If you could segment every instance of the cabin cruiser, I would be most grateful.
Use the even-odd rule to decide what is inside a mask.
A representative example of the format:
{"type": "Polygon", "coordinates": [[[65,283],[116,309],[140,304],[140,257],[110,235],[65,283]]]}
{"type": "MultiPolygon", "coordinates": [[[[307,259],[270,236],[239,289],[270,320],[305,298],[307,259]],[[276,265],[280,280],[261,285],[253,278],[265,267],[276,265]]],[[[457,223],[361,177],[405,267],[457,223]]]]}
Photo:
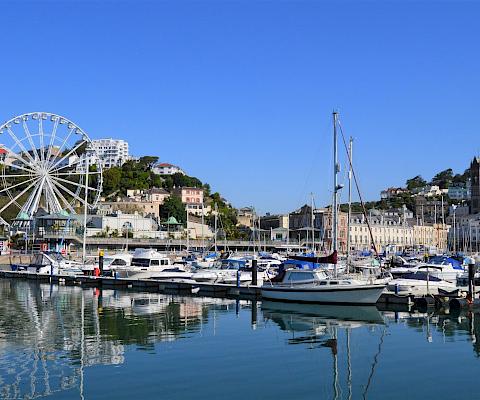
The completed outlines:
{"type": "MultiPolygon", "coordinates": [[[[206,269],[198,269],[192,274],[191,278],[198,282],[205,282],[231,284],[237,283],[237,279],[239,279],[241,284],[245,284],[252,281],[252,271],[245,259],[228,258],[230,259],[223,259],[216,263],[214,268],[206,269]]],[[[259,266],[257,278],[259,283],[265,280],[272,279],[275,275],[268,266],[270,264],[266,264],[263,266],[259,266]]]]}
{"type": "Polygon", "coordinates": [[[48,274],[74,274],[81,273],[82,264],[78,262],[66,259],[60,252],[46,251],[35,254],[31,263],[27,265],[11,265],[12,270],[24,270],[31,273],[48,274]]]}
{"type": "Polygon", "coordinates": [[[446,292],[454,292],[457,288],[456,284],[431,275],[422,270],[417,272],[403,275],[401,278],[394,279],[389,282],[386,289],[397,294],[426,295],[430,294],[431,295],[439,294],[439,290],[446,292]]]}
{"type": "Polygon", "coordinates": [[[165,255],[151,249],[136,249],[132,257],[131,264],[130,266],[119,266],[111,269],[114,276],[123,278],[126,277],[134,277],[137,279],[168,279],[179,278],[179,279],[191,277],[191,273],[187,271],[185,266],[182,264],[175,264],[165,255]]]}
{"type": "MultiPolygon", "coordinates": [[[[133,257],[132,254],[126,253],[119,253],[110,256],[106,255],[103,260],[103,271],[104,275],[110,275],[112,271],[119,267],[127,267],[131,266],[131,262],[133,257]]],[[[92,275],[95,269],[99,269],[99,263],[95,262],[82,266],[82,272],[86,275],[92,275]]]]}
{"type": "Polygon", "coordinates": [[[457,278],[461,276],[465,271],[461,263],[453,258],[442,256],[437,256],[429,259],[428,263],[423,263],[418,265],[417,272],[423,272],[427,273],[431,276],[444,280],[451,282],[456,282],[457,278]]]}
{"type": "Polygon", "coordinates": [[[376,304],[385,287],[385,284],[370,283],[366,280],[356,279],[347,276],[335,278],[328,276],[326,272],[320,269],[310,270],[288,269],[273,281],[268,283],[264,283],[261,289],[262,297],[267,299],[274,300],[315,303],[338,304],[376,304]]]}

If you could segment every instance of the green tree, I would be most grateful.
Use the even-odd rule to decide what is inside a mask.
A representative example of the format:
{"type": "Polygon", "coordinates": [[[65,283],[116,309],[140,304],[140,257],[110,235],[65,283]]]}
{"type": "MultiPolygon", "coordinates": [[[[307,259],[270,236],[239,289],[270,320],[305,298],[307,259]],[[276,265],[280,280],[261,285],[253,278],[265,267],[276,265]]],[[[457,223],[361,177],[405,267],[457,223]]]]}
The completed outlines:
{"type": "Polygon", "coordinates": [[[108,195],[120,189],[120,185],[122,177],[122,170],[118,167],[115,167],[108,169],[103,172],[103,192],[108,195]]]}
{"type": "Polygon", "coordinates": [[[407,189],[410,190],[414,189],[415,188],[423,187],[428,183],[419,175],[416,176],[416,177],[409,179],[406,181],[407,189]]]}
{"type": "Polygon", "coordinates": [[[147,170],[151,170],[153,167],[158,161],[159,157],[155,156],[142,156],[139,160],[138,164],[140,165],[142,169],[147,170]]]}
{"type": "Polygon", "coordinates": [[[440,187],[442,189],[448,188],[448,186],[452,183],[453,177],[453,170],[450,168],[437,173],[432,179],[431,182],[432,185],[436,185],[440,187]]]}
{"type": "Polygon", "coordinates": [[[185,207],[180,198],[176,196],[169,196],[160,208],[160,216],[162,220],[166,220],[170,217],[175,217],[179,223],[184,223],[186,220],[186,214],[185,207]]]}

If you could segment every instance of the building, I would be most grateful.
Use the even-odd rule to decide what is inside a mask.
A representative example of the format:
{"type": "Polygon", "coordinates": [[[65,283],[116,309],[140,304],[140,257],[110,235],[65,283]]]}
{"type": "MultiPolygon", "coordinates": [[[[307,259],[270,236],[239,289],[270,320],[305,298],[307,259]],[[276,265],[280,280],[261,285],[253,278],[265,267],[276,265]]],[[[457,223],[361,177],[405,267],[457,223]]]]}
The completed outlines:
{"type": "Polygon", "coordinates": [[[372,237],[377,251],[381,252],[388,246],[396,246],[403,249],[414,245],[412,228],[407,224],[405,219],[400,216],[385,216],[384,213],[377,210],[370,210],[367,220],[363,214],[352,214],[350,226],[350,236],[351,250],[356,251],[370,250],[373,248],[372,237]]]}
{"type": "Polygon", "coordinates": [[[466,185],[455,185],[449,186],[448,191],[448,195],[450,199],[460,201],[465,201],[469,200],[471,195],[470,190],[470,185],[468,184],[466,185]]]}
{"type": "Polygon", "coordinates": [[[352,214],[350,229],[351,251],[372,250],[372,237],[378,252],[382,252],[389,248],[393,247],[399,251],[405,250],[409,248],[432,247],[442,250],[447,248],[447,242],[449,226],[442,224],[416,224],[414,220],[399,216],[386,216],[387,213],[372,209],[368,216],[368,225],[367,220],[363,214],[352,214]]]}
{"type": "Polygon", "coordinates": [[[200,216],[203,214],[204,216],[208,215],[211,211],[211,206],[204,206],[204,191],[202,188],[188,187],[181,187],[172,189],[172,194],[179,197],[185,206],[186,210],[189,214],[200,216]]]}
{"type": "Polygon", "coordinates": [[[135,237],[141,238],[144,237],[157,237],[158,225],[151,217],[144,217],[137,213],[133,214],[125,214],[119,211],[115,213],[107,215],[89,215],[87,221],[87,236],[126,236],[126,232],[128,232],[135,237]]]}
{"type": "Polygon", "coordinates": [[[415,214],[418,220],[417,224],[433,223],[440,222],[444,220],[448,214],[448,203],[446,200],[442,202],[442,198],[428,198],[424,196],[415,196],[415,214]]]}
{"type": "Polygon", "coordinates": [[[187,229],[188,235],[190,239],[212,239],[215,235],[213,230],[208,224],[204,223],[202,225],[202,219],[196,216],[189,216],[187,225],[187,229]]]}
{"type": "Polygon", "coordinates": [[[160,163],[156,165],[152,168],[152,172],[159,175],[172,175],[178,173],[185,175],[185,172],[178,166],[172,164],[166,163],[160,163]]]}
{"type": "MultiPolygon", "coordinates": [[[[312,208],[308,205],[304,205],[303,207],[289,214],[289,239],[295,241],[302,242],[308,246],[316,242],[315,247],[319,246],[321,250],[330,251],[332,244],[332,230],[333,224],[331,207],[314,209],[312,214],[312,208]]],[[[339,212],[338,217],[338,251],[345,252],[347,245],[347,214],[343,212],[339,212]]]]}
{"type": "Polygon", "coordinates": [[[425,185],[427,186],[412,189],[411,193],[415,196],[421,196],[429,198],[430,197],[440,196],[448,193],[448,189],[441,189],[439,186],[435,185],[425,185]]]}
{"type": "Polygon", "coordinates": [[[398,187],[399,188],[392,187],[381,191],[381,199],[383,200],[392,198],[396,197],[401,194],[406,193],[408,193],[408,190],[406,188],[402,188],[398,187]]]}
{"type": "Polygon", "coordinates": [[[104,168],[118,167],[122,165],[130,159],[129,152],[129,147],[128,142],[120,139],[113,139],[100,139],[92,141],[92,147],[96,152],[98,156],[99,160],[104,168]]]}
{"type": "Polygon", "coordinates": [[[252,207],[244,207],[237,210],[237,226],[241,226],[250,228],[254,226],[253,225],[254,211],[252,207]]]}
{"type": "Polygon", "coordinates": [[[288,214],[271,215],[267,213],[265,216],[261,216],[260,219],[260,228],[266,230],[281,228],[289,229],[289,218],[288,214]]]}

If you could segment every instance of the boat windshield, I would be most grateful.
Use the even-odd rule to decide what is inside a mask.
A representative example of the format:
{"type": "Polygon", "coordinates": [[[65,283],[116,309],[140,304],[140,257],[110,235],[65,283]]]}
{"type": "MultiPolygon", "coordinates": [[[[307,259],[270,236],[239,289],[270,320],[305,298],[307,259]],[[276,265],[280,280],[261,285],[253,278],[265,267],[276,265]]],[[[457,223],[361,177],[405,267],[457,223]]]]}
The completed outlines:
{"type": "Polygon", "coordinates": [[[132,266],[143,267],[149,267],[150,263],[150,259],[146,258],[133,258],[131,264],[132,266]]]}

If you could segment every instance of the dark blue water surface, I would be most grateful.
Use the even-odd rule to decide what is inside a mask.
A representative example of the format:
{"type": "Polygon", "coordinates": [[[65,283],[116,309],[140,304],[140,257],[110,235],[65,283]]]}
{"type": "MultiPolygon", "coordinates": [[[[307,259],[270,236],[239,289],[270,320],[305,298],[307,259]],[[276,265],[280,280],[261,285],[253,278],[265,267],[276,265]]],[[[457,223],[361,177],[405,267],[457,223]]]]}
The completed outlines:
{"type": "Polygon", "coordinates": [[[477,384],[480,368],[478,334],[480,315],[379,311],[374,307],[340,307],[240,301],[197,297],[184,297],[158,294],[46,285],[23,281],[0,280],[0,399],[30,399],[44,397],[55,399],[287,399],[480,399],[480,390],[477,384]]]}

